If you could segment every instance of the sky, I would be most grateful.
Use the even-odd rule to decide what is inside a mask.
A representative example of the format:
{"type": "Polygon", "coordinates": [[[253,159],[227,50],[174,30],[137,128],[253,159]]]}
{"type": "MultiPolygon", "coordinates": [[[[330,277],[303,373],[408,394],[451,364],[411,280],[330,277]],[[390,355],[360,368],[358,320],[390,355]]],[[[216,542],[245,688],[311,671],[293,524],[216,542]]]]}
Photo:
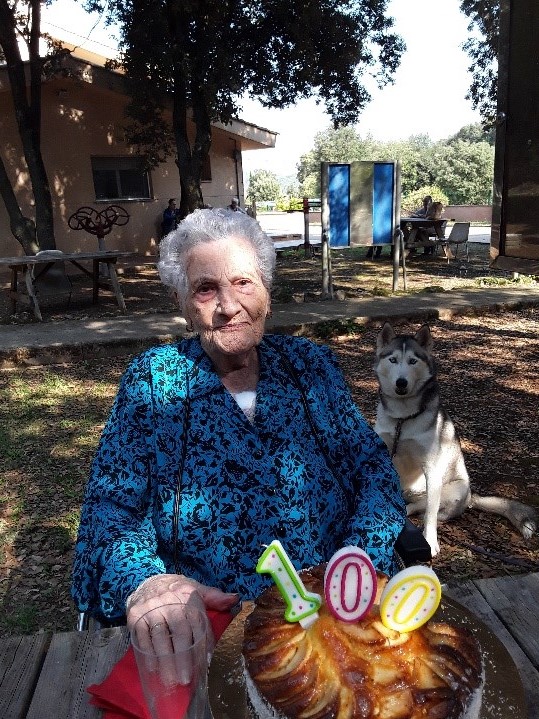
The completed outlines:
{"type": "MultiPolygon", "coordinates": [[[[481,121],[478,112],[472,110],[470,101],[465,99],[471,80],[468,70],[469,59],[461,47],[467,36],[468,18],[459,12],[460,0],[390,0],[387,11],[395,20],[395,30],[404,40],[407,47],[394,78],[396,82],[380,90],[373,88],[372,100],[362,114],[356,127],[361,136],[371,135],[378,140],[396,140],[419,134],[428,134],[433,141],[455,134],[462,126],[481,121]]],[[[263,108],[258,102],[246,98],[239,116],[244,120],[279,133],[274,149],[257,150],[242,153],[245,181],[254,169],[268,169],[280,177],[295,176],[300,156],[313,148],[315,134],[330,126],[330,118],[313,99],[300,101],[293,107],[283,110],[263,108]]],[[[85,13],[75,0],[57,0],[43,12],[43,29],[60,38],[74,42],[104,55],[114,49],[114,42],[98,15],[85,13]]]]}

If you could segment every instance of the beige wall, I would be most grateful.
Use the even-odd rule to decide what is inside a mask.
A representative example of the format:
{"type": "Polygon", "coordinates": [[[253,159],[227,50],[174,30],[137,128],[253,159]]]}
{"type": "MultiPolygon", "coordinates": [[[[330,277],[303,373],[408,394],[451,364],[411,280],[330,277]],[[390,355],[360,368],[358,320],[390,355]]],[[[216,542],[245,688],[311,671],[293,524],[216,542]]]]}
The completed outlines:
{"type": "MultiPolygon", "coordinates": [[[[125,96],[84,82],[71,80],[55,80],[43,86],[42,151],[53,196],[57,248],[66,251],[89,251],[98,249],[97,239],[84,231],[73,231],[68,226],[68,217],[81,206],[91,206],[100,211],[110,204],[121,205],[131,215],[128,224],[114,230],[104,239],[108,249],[130,250],[145,254],[154,254],[163,210],[170,198],[180,196],[178,170],[172,158],[151,172],[152,200],[141,201],[95,202],[90,156],[113,156],[132,154],[132,149],[126,146],[122,138],[123,109],[126,102],[125,96]]],[[[212,181],[203,183],[202,188],[205,202],[213,206],[226,206],[234,195],[243,196],[241,157],[236,171],[234,152],[237,138],[225,130],[214,129],[211,153],[212,181]]],[[[23,211],[33,218],[32,197],[27,188],[28,179],[18,137],[9,93],[1,92],[0,97],[0,151],[23,211]]],[[[0,254],[4,256],[22,255],[22,248],[11,234],[8,217],[4,204],[0,200],[0,254]]]]}

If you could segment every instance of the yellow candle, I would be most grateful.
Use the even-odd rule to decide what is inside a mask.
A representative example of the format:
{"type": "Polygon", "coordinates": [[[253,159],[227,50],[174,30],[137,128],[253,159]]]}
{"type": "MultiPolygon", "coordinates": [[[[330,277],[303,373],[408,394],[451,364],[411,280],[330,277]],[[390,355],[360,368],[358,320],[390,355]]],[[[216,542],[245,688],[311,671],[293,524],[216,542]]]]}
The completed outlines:
{"type": "Polygon", "coordinates": [[[419,565],[401,571],[390,580],[382,593],[380,604],[381,621],[386,627],[402,632],[410,632],[420,627],[432,617],[438,608],[441,598],[441,585],[434,571],[427,567],[419,565]]]}

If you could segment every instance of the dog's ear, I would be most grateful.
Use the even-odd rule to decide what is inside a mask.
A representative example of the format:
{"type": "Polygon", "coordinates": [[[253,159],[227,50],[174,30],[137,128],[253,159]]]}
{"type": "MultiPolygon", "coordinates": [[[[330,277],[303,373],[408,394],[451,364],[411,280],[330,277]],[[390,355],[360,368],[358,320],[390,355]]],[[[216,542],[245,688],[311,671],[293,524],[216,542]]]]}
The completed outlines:
{"type": "Polygon", "coordinates": [[[425,324],[424,323],[414,336],[414,338],[419,345],[425,349],[430,352],[433,345],[433,341],[429,325],[425,324]]]}
{"type": "Polygon", "coordinates": [[[385,322],[383,326],[377,337],[377,349],[380,350],[390,342],[396,336],[392,326],[389,322],[385,322]]]}

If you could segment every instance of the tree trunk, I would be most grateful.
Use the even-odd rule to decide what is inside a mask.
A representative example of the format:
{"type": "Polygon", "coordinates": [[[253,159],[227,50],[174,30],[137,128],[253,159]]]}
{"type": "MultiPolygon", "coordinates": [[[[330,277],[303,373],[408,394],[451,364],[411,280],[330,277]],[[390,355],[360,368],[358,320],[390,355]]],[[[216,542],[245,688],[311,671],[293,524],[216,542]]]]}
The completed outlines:
{"type": "MultiPolygon", "coordinates": [[[[195,210],[203,206],[203,198],[200,186],[200,172],[201,164],[196,152],[196,141],[195,147],[191,148],[187,131],[187,104],[185,100],[185,92],[178,88],[178,83],[175,83],[173,114],[173,128],[177,151],[176,165],[179,171],[181,194],[179,210],[181,219],[195,210]]],[[[183,84],[181,78],[179,82],[180,88],[183,84]]]]}
{"type": "Polygon", "coordinates": [[[201,170],[211,144],[211,125],[204,120],[207,116],[201,96],[196,85],[194,89],[188,86],[189,81],[185,69],[190,60],[185,54],[189,44],[185,31],[191,19],[182,4],[169,0],[167,4],[167,17],[170,36],[173,40],[174,54],[174,68],[173,72],[174,88],[173,115],[173,129],[177,152],[176,164],[179,171],[181,194],[179,211],[182,218],[195,210],[204,206],[203,197],[200,184],[201,170]],[[196,127],[195,142],[191,148],[187,130],[187,115],[189,101],[193,106],[194,119],[196,127]],[[201,98],[197,103],[196,98],[201,98]]]}
{"type": "Polygon", "coordinates": [[[21,211],[3,162],[0,157],[0,194],[7,209],[10,221],[10,228],[13,235],[23,247],[25,254],[29,255],[34,254],[40,249],[36,239],[36,227],[34,221],[30,218],[24,216],[21,211]]]}
{"type": "MultiPolygon", "coordinates": [[[[15,30],[16,24],[14,15],[6,0],[0,0],[0,44],[5,56],[8,75],[18,129],[29,174],[35,203],[35,232],[39,249],[52,249],[56,247],[54,233],[52,199],[47,175],[41,152],[40,142],[41,136],[41,79],[42,61],[39,55],[40,18],[41,6],[39,0],[31,0],[31,30],[29,47],[30,59],[30,79],[29,100],[26,86],[25,67],[21,57],[15,30]]],[[[23,214],[18,204],[16,210],[12,201],[6,205],[10,218],[11,229],[18,228],[23,214]]],[[[17,230],[16,238],[20,243],[22,236],[27,240],[26,234],[17,230]]],[[[4,202],[6,196],[2,191],[4,202]]]]}

